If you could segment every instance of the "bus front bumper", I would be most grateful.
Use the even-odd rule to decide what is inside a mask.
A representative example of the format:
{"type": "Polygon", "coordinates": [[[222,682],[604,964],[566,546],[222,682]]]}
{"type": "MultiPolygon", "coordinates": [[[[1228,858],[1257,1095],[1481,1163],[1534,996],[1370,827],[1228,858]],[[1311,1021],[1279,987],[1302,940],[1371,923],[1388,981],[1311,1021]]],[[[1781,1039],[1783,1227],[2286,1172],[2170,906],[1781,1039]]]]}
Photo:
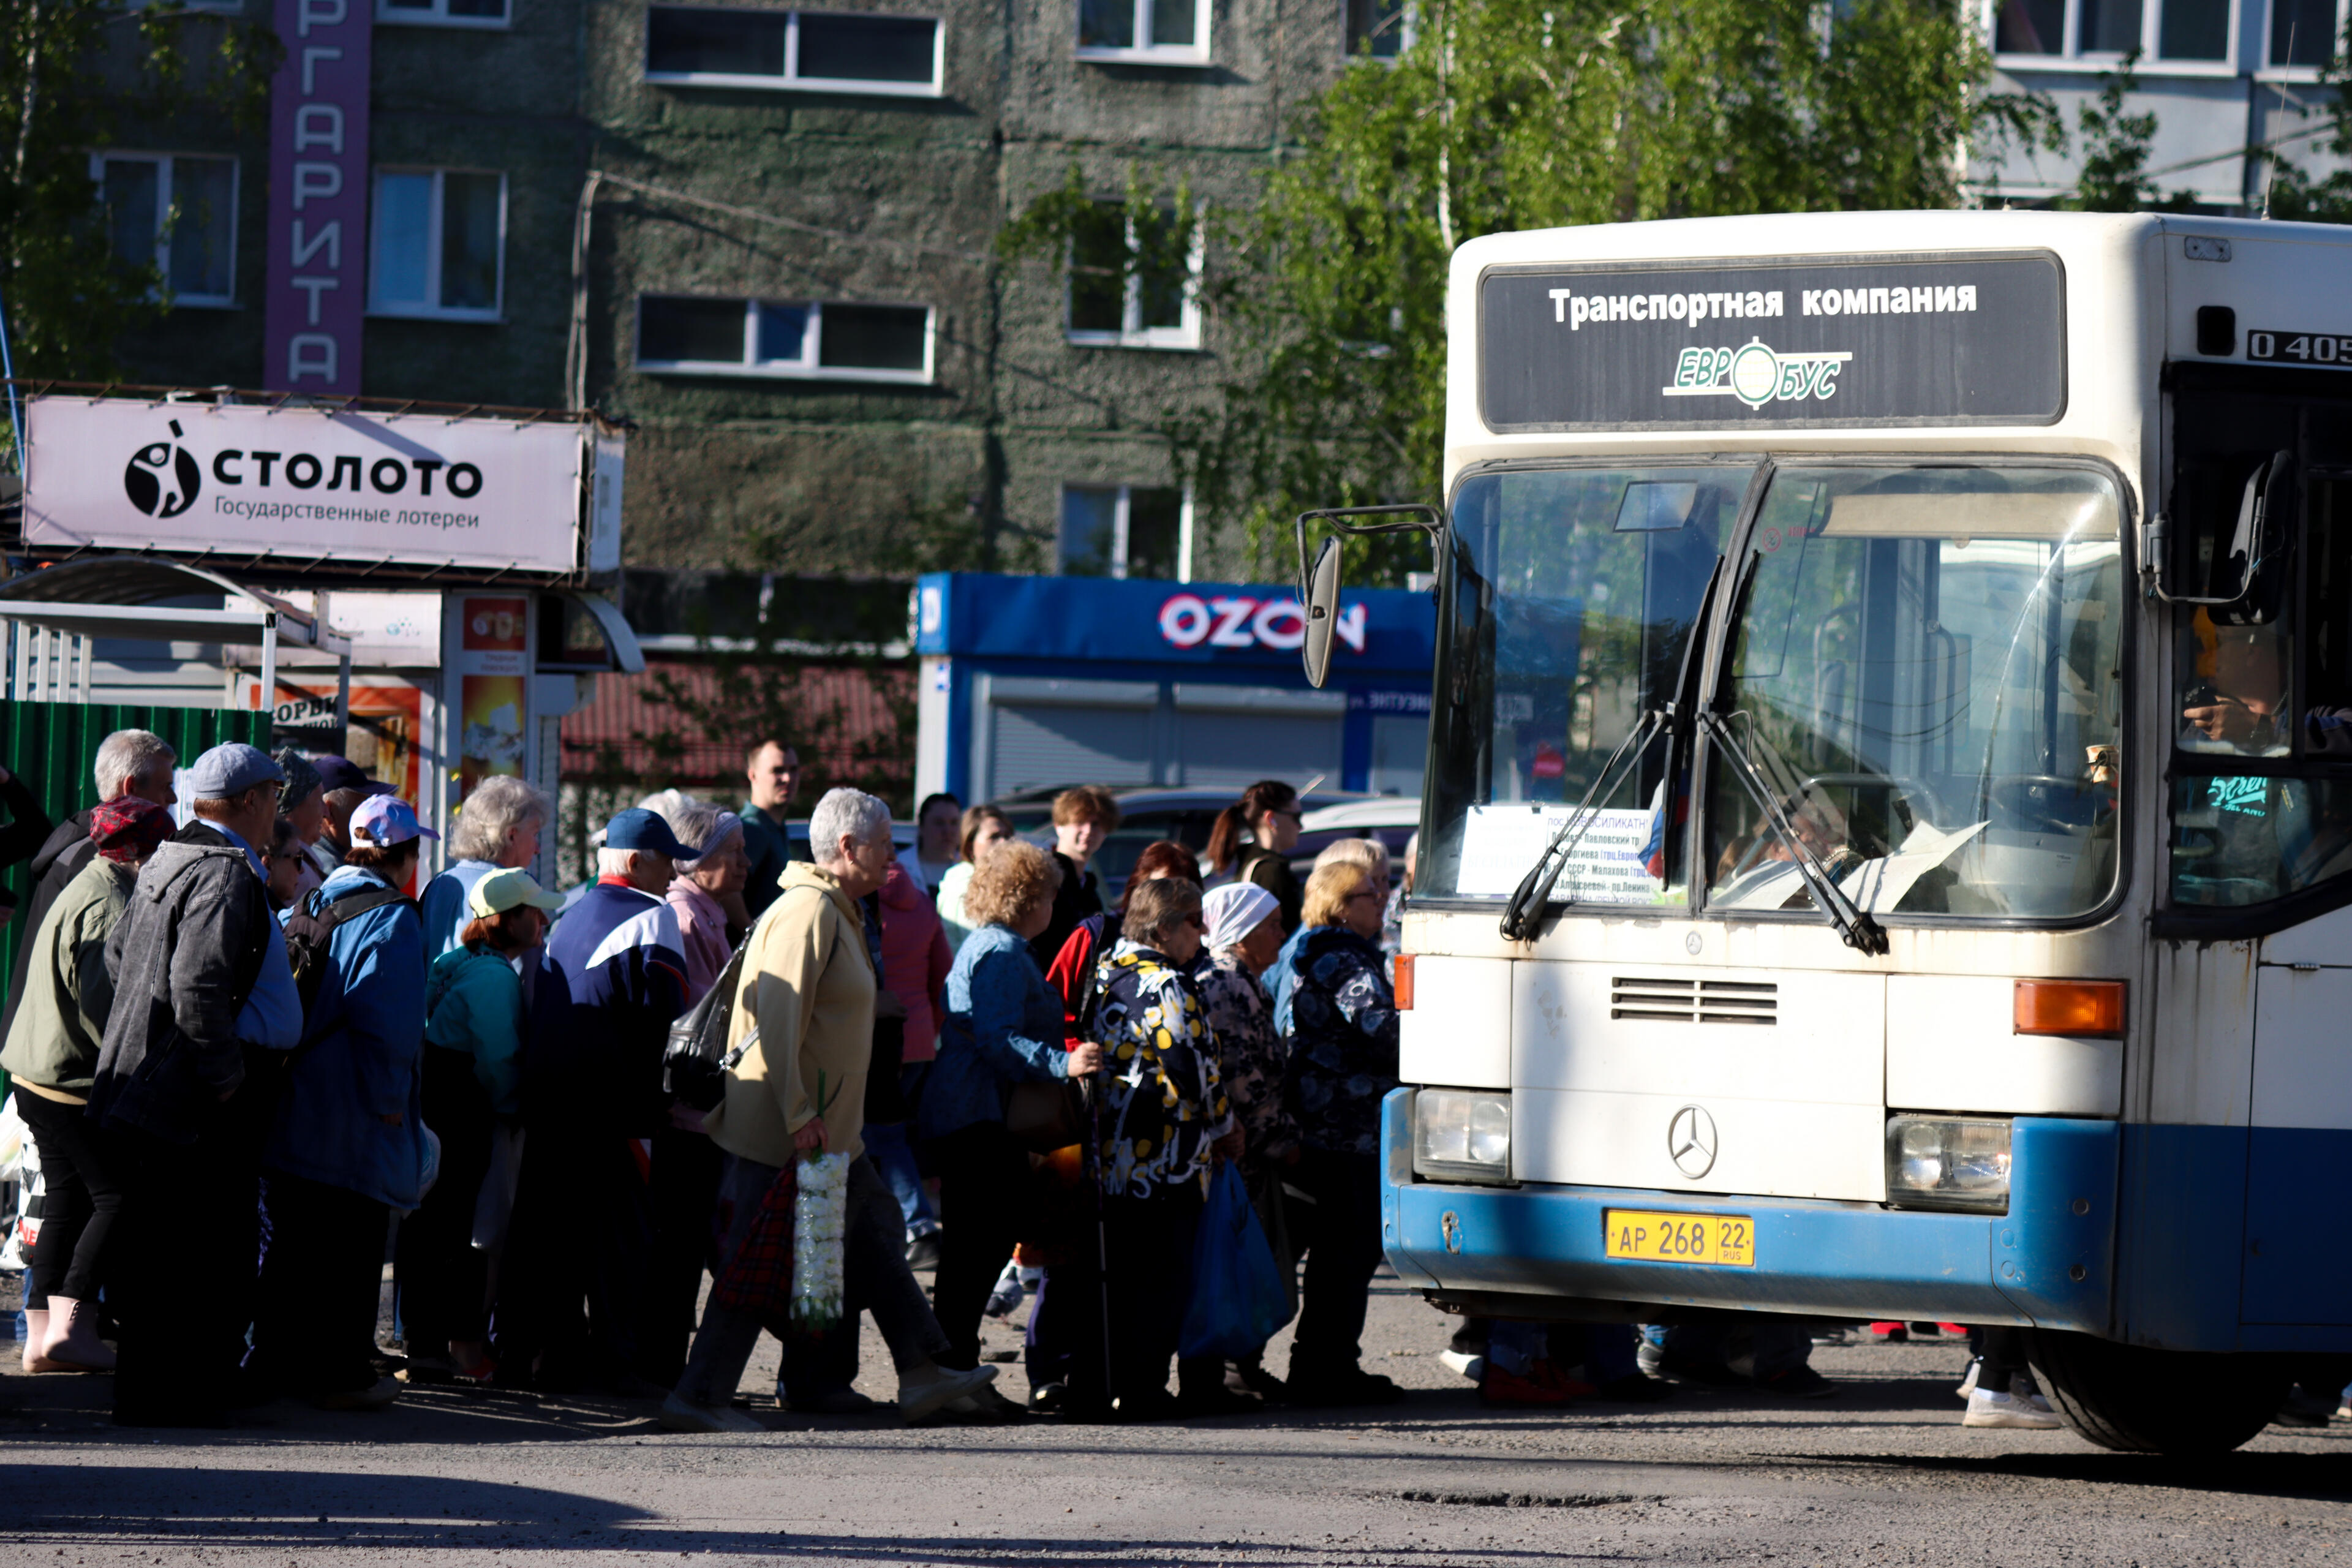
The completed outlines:
{"type": "Polygon", "coordinates": [[[1867,1203],[1688,1194],[1664,1191],[1530,1184],[1499,1187],[1415,1182],[1410,1162],[1412,1089],[1392,1092],[1383,1106],[1383,1247],[1404,1283],[1437,1297],[1507,1295],[1796,1313],[1848,1321],[1935,1321],[2041,1327],[2103,1333],[2109,1330],[2120,1138],[2115,1122],[2051,1118],[2014,1120],[2010,1211],[1999,1215],[1901,1210],[1867,1203]],[[1756,1264],[1744,1268],[1609,1259],[1603,1253],[1604,1211],[1615,1208],[1746,1216],[1754,1222],[1756,1264]]]}

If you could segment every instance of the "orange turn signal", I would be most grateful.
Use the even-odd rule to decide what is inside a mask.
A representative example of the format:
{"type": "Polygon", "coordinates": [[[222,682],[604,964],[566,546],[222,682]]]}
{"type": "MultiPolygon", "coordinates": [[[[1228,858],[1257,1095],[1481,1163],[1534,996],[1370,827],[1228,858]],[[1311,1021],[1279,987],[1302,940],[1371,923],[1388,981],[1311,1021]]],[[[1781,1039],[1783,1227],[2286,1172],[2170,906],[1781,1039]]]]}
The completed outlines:
{"type": "Polygon", "coordinates": [[[1399,953],[1394,960],[1393,994],[1395,1006],[1398,1011],[1412,1010],[1413,1006],[1414,988],[1414,955],[1408,953],[1399,953]]]}
{"type": "Polygon", "coordinates": [[[2126,984],[2120,981],[2020,980],[2014,984],[2013,1028],[2015,1034],[2096,1037],[2121,1037],[2125,1028],[2126,984]]]}

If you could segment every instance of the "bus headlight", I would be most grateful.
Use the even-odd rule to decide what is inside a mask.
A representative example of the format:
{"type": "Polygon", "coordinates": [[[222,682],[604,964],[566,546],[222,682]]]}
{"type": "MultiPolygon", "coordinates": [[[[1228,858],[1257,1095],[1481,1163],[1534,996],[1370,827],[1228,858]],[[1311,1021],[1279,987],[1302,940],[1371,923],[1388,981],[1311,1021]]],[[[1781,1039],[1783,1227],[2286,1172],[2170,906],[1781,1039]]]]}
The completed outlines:
{"type": "Polygon", "coordinates": [[[1902,1206],[1993,1213],[2007,1211],[2011,1167],[2011,1124],[2008,1119],[1897,1115],[1888,1121],[1886,1134],[1886,1181],[1889,1202],[1902,1206]]]}
{"type": "Polygon", "coordinates": [[[1510,1099],[1505,1093],[1423,1088],[1414,1096],[1414,1173],[1427,1179],[1455,1182],[1507,1183],[1510,1179],[1510,1099]]]}

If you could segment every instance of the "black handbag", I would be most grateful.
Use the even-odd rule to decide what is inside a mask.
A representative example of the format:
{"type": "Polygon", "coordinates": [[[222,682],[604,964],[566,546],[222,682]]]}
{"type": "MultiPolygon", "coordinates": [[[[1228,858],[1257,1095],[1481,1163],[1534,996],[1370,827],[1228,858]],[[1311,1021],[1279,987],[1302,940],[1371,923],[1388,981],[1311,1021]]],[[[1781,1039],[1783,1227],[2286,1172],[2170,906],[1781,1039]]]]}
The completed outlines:
{"type": "Polygon", "coordinates": [[[662,1058],[664,1089],[674,1099],[698,1111],[709,1111],[723,1100],[726,1072],[738,1063],[756,1036],[756,1029],[731,1053],[727,1047],[745,952],[751,938],[749,932],[734,952],[721,976],[692,1008],[670,1025],[662,1058]]]}

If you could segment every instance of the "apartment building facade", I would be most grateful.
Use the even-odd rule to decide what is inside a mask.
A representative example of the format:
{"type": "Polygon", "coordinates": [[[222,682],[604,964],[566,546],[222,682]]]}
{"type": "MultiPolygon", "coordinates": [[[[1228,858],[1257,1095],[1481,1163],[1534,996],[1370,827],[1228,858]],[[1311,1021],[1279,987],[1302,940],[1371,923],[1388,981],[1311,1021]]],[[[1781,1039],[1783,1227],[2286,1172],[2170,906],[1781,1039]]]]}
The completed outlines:
{"type": "Polygon", "coordinates": [[[529,406],[593,406],[633,422],[624,534],[635,565],[906,577],[938,564],[1190,578],[1240,565],[1194,521],[1157,427],[1169,410],[1210,393],[1234,350],[1197,294],[1197,268],[1123,282],[1121,201],[1132,187],[1235,203],[1281,145],[1293,111],[1359,53],[1393,54],[1404,36],[1401,8],[1335,0],[826,0],[827,8],[629,0],[199,0],[206,11],[272,20],[289,49],[271,126],[237,138],[181,124],[91,157],[119,253],[163,268],[175,307],[123,353],[138,381],[529,406]],[[1000,256],[998,230],[1073,175],[1105,203],[1066,255],[1000,256]]]}
{"type": "Polygon", "coordinates": [[[2076,142],[2064,154],[2014,149],[1972,160],[1971,177],[1987,198],[2029,203],[2051,200],[2073,189],[2083,163],[2080,114],[2133,54],[2137,89],[2126,97],[2126,112],[2157,117],[2147,162],[2158,190],[2224,214],[2261,216],[2273,174],[2264,147],[2318,178],[2344,166],[2324,148],[2336,89],[2323,79],[2328,62],[2342,47],[2352,0],[1983,0],[1982,18],[1998,71],[1993,90],[2042,92],[2056,103],[2076,142]]]}

